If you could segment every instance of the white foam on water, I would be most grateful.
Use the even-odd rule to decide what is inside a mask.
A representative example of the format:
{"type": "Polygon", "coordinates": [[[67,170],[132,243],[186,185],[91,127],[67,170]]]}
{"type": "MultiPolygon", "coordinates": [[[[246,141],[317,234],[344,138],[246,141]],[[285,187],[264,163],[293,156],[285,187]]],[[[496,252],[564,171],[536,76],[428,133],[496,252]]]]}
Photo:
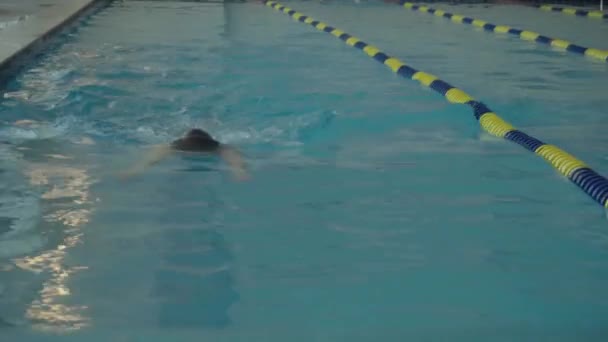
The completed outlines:
{"type": "Polygon", "coordinates": [[[14,143],[18,143],[29,140],[46,139],[63,136],[73,124],[73,119],[66,117],[51,123],[47,122],[43,122],[26,119],[15,122],[12,126],[8,126],[0,129],[0,139],[9,141],[14,143]]]}
{"type": "Polygon", "coordinates": [[[254,134],[251,133],[253,132],[241,131],[233,131],[231,132],[220,132],[221,139],[225,143],[236,143],[253,140],[254,134]]]}

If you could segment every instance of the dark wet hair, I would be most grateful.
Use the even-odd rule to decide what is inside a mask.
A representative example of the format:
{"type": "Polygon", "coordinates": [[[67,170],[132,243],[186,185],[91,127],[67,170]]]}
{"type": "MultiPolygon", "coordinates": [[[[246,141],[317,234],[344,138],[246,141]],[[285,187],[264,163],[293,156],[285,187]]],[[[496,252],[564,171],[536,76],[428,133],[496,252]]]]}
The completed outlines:
{"type": "Polygon", "coordinates": [[[220,147],[220,143],[203,130],[199,129],[192,129],[187,132],[185,136],[172,142],[171,146],[176,150],[198,152],[211,152],[215,151],[220,147]]]}

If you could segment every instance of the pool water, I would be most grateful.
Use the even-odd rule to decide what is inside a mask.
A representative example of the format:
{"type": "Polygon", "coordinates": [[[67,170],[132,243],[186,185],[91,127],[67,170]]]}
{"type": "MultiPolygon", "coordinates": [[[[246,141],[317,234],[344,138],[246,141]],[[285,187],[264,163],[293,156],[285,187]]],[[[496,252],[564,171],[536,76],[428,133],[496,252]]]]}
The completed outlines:
{"type": "MultiPolygon", "coordinates": [[[[484,135],[467,107],[448,104],[441,96],[402,78],[340,41],[257,3],[229,4],[119,0],[62,36],[60,43],[16,78],[1,100],[0,156],[0,334],[3,340],[44,341],[62,340],[281,341],[604,341],[608,319],[608,236],[605,210],[538,157],[517,145],[484,135]],[[154,145],[167,143],[192,127],[201,127],[244,153],[252,179],[235,183],[224,163],[212,157],[174,156],[126,181],[117,176],[136,162],[154,145]]],[[[479,32],[474,28],[386,4],[291,2],[290,6],[356,36],[419,69],[433,73],[483,101],[518,128],[570,152],[601,173],[608,171],[605,64],[509,37],[479,32]]],[[[559,38],[594,36],[604,23],[574,25],[586,19],[564,17],[559,38]]],[[[532,8],[520,8],[521,17],[507,10],[501,25],[531,17],[538,21],[552,16],[532,8]]],[[[455,6],[452,12],[480,17],[496,12],[496,7],[455,6]]]]}

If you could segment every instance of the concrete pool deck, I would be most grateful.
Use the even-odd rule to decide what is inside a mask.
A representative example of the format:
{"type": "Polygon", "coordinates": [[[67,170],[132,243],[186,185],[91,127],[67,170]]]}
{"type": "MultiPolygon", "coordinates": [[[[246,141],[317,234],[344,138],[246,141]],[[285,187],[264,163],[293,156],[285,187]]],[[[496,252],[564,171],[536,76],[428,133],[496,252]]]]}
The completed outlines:
{"type": "Polygon", "coordinates": [[[0,5],[0,87],[11,77],[11,72],[22,64],[26,63],[27,55],[35,50],[55,32],[71,22],[86,10],[97,4],[101,4],[109,2],[108,0],[1,0],[0,5]]]}

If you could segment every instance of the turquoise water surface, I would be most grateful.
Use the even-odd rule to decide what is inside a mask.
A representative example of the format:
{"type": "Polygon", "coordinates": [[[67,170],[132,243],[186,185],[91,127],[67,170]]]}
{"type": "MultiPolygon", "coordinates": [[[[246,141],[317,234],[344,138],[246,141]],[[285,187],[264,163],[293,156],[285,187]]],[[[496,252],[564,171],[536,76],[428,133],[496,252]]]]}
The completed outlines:
{"type": "MultiPolygon", "coordinates": [[[[0,103],[0,334],[2,341],[107,340],[232,341],[604,341],[608,331],[608,235],[605,210],[537,156],[514,144],[484,135],[467,107],[448,104],[441,96],[397,76],[356,49],[257,3],[211,4],[189,2],[117,1],[62,36],[59,43],[15,78],[0,103]],[[192,127],[206,128],[216,138],[237,147],[244,153],[252,179],[243,183],[232,180],[225,164],[213,157],[175,156],[126,181],[117,175],[141,159],[151,146],[170,142],[192,127]]],[[[288,5],[360,38],[416,68],[439,76],[484,102],[511,123],[535,137],[565,149],[605,176],[608,171],[606,64],[508,36],[498,36],[388,4],[297,2],[288,5]]],[[[582,45],[603,48],[594,30],[606,30],[605,23],[575,25],[576,17],[560,16],[569,25],[546,35],[569,39],[589,37],[582,45]]],[[[533,29],[543,32],[541,21],[553,14],[521,6],[517,15],[510,8],[496,23],[525,25],[524,18],[536,18],[533,29]]],[[[497,7],[450,6],[453,13],[496,18],[497,7]]]]}

